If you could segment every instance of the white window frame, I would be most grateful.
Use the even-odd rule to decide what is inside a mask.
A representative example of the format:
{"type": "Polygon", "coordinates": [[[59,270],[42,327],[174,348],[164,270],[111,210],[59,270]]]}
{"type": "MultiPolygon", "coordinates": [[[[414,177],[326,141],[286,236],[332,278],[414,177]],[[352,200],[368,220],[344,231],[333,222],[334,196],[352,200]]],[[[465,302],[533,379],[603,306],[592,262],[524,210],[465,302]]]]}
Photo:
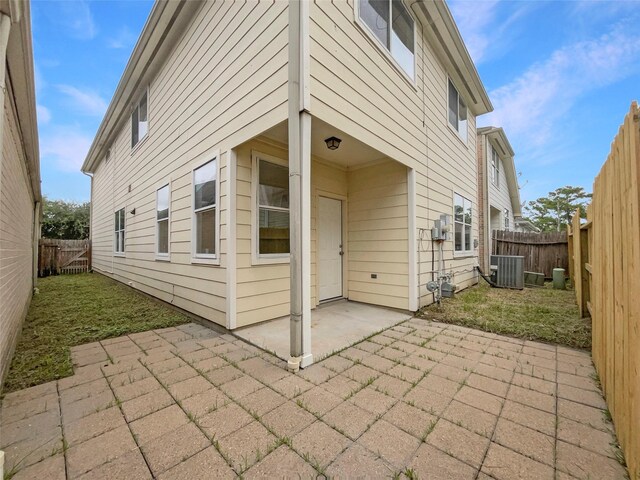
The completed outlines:
{"type": "Polygon", "coordinates": [[[447,107],[445,114],[447,126],[456,134],[457,138],[467,146],[468,146],[470,117],[470,111],[468,106],[460,94],[458,89],[450,77],[447,77],[446,91],[447,107]],[[456,111],[458,126],[457,128],[451,124],[449,117],[449,112],[450,106],[449,101],[450,97],[449,92],[449,87],[453,87],[457,95],[458,103],[456,111]],[[460,102],[462,102],[467,110],[466,129],[464,132],[464,137],[460,125],[459,110],[460,102]]]}
{"type": "Polygon", "coordinates": [[[114,223],[113,248],[113,255],[115,256],[124,257],[126,249],[125,250],[126,240],[126,223],[127,225],[126,216],[126,207],[122,207],[114,211],[114,215],[122,211],[123,228],[119,230],[116,229],[115,221],[114,217],[114,223]],[[117,250],[117,245],[116,236],[119,236],[120,233],[122,233],[122,250],[117,250]]]}
{"type": "MultiPolygon", "coordinates": [[[[416,74],[418,65],[417,56],[417,49],[418,43],[416,26],[417,21],[410,9],[409,10],[403,2],[403,6],[413,21],[413,38],[414,42],[413,49],[413,76],[408,73],[395,58],[390,51],[378,38],[366,23],[360,18],[360,0],[354,0],[354,5],[355,22],[363,31],[374,45],[383,53],[385,57],[402,75],[411,87],[417,90],[416,79],[416,74]]],[[[390,10],[390,20],[392,12],[391,7],[392,0],[389,0],[390,10]]]]}
{"type": "Polygon", "coordinates": [[[171,245],[171,207],[172,187],[171,180],[167,182],[164,182],[156,188],[155,193],[156,197],[155,200],[155,211],[154,209],[155,217],[155,256],[156,260],[165,261],[170,261],[171,245]],[[167,186],[168,189],[168,215],[166,219],[159,220],[157,217],[158,211],[158,195],[159,191],[167,186]],[[159,252],[159,228],[160,222],[164,222],[167,221],[167,252],[163,253],[159,252]]]}
{"type": "Polygon", "coordinates": [[[453,196],[453,249],[455,257],[464,257],[473,256],[475,251],[473,235],[473,223],[474,204],[469,198],[459,193],[454,191],[453,196]],[[456,224],[463,224],[462,250],[456,250],[455,241],[455,228],[456,224]],[[463,221],[461,222],[456,220],[455,212],[456,208],[456,198],[457,196],[463,199],[463,221]],[[467,224],[464,220],[464,201],[469,202],[471,209],[471,223],[467,224]],[[464,235],[466,226],[471,226],[470,248],[466,250],[465,246],[464,235]]]}
{"type": "Polygon", "coordinates": [[[252,186],[251,184],[252,212],[251,228],[252,236],[252,265],[271,264],[285,264],[290,263],[290,253],[282,254],[259,254],[259,197],[258,193],[259,185],[259,161],[262,160],[288,168],[288,162],[283,159],[256,151],[252,151],[252,186]]]}
{"type": "Polygon", "coordinates": [[[191,264],[197,264],[220,265],[220,172],[221,170],[220,151],[216,149],[204,153],[192,167],[191,172],[191,180],[190,184],[191,192],[191,264]],[[195,205],[195,170],[216,159],[216,181],[215,207],[205,207],[198,210],[198,212],[213,208],[215,208],[215,232],[214,245],[216,250],[216,254],[208,254],[196,253],[197,237],[197,223],[195,205]]]}
{"type": "Polygon", "coordinates": [[[492,174],[492,182],[498,189],[500,186],[500,177],[499,179],[500,171],[500,157],[498,153],[495,148],[491,145],[491,152],[492,158],[491,162],[492,171],[491,176],[492,174]]]}
{"type": "Polygon", "coordinates": [[[510,228],[510,210],[505,208],[503,211],[503,216],[504,230],[508,231],[510,228]]]}
{"type": "Polygon", "coordinates": [[[143,142],[149,136],[150,126],[150,106],[149,87],[147,87],[139,96],[132,108],[130,116],[131,128],[130,135],[131,133],[131,152],[136,151],[143,142]],[[138,124],[139,122],[139,107],[142,100],[146,95],[147,113],[147,129],[144,135],[140,138],[138,125],[138,140],[134,145],[133,140],[133,115],[134,111],[138,110],[138,124]]]}
{"type": "Polygon", "coordinates": [[[492,144],[491,146],[491,169],[492,167],[491,178],[496,188],[500,188],[500,156],[492,144]]]}

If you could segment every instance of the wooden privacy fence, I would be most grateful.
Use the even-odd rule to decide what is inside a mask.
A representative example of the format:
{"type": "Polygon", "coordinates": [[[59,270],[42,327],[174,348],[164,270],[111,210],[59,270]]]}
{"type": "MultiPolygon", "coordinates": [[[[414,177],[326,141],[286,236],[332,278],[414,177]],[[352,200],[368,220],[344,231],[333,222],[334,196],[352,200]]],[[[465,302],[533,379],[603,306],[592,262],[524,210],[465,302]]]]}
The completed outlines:
{"type": "Polygon", "coordinates": [[[39,239],[38,272],[38,276],[43,277],[60,274],[70,274],[81,273],[90,271],[91,265],[91,244],[90,240],[71,240],[49,239],[39,239]]]}
{"type": "Polygon", "coordinates": [[[492,236],[492,255],[510,255],[523,256],[525,260],[524,270],[543,274],[550,279],[554,268],[564,268],[568,272],[569,263],[568,259],[567,236],[566,232],[550,232],[544,233],[504,231],[494,230],[492,236]]]}
{"type": "Polygon", "coordinates": [[[618,438],[625,455],[631,479],[640,480],[640,119],[640,110],[635,101],[611,146],[611,152],[594,182],[592,203],[587,210],[587,222],[581,225],[579,215],[574,216],[570,237],[573,245],[573,270],[577,301],[582,312],[590,314],[592,321],[592,355],[616,429],[618,438]]]}

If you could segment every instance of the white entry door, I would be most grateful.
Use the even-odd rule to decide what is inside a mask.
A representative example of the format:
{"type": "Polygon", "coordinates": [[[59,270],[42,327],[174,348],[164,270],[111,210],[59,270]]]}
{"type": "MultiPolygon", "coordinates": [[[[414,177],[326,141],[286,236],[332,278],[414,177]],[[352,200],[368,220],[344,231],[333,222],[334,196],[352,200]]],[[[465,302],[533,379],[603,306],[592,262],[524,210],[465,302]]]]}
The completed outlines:
{"type": "Polygon", "coordinates": [[[342,263],[342,201],[324,197],[319,197],[317,230],[318,234],[318,267],[319,297],[320,301],[343,296],[342,283],[342,276],[343,272],[342,263]]]}

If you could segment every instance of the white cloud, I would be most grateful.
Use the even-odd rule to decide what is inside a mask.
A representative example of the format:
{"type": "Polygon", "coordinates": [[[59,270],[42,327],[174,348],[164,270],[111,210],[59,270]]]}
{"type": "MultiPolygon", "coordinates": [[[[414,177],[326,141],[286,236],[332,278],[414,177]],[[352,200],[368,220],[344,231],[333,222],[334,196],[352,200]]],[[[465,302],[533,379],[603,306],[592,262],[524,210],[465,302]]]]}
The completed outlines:
{"type": "Polygon", "coordinates": [[[481,119],[482,123],[502,126],[509,134],[519,138],[526,146],[535,148],[543,147],[558,127],[560,122],[577,102],[587,94],[640,72],[640,34],[632,28],[618,26],[610,32],[592,40],[582,41],[557,49],[545,60],[533,65],[513,81],[489,93],[496,110],[481,119]]]}
{"type": "Polygon", "coordinates": [[[448,3],[468,50],[473,60],[477,64],[499,57],[512,47],[514,41],[513,37],[517,36],[519,29],[515,28],[515,22],[540,6],[534,2],[500,2],[496,0],[487,0],[483,1],[473,0],[455,0],[448,3]]]}
{"type": "Polygon", "coordinates": [[[89,90],[82,90],[69,85],[56,85],[59,91],[66,95],[76,109],[83,114],[100,117],[103,115],[107,108],[107,102],[98,94],[89,90]]]}
{"type": "Polygon", "coordinates": [[[132,48],[137,38],[129,29],[126,25],[118,31],[117,36],[107,39],[107,47],[114,49],[128,49],[132,48]]]}
{"type": "Polygon", "coordinates": [[[88,2],[81,0],[77,0],[71,1],[63,1],[58,3],[59,7],[59,11],[55,18],[56,23],[60,24],[69,36],[82,40],[89,40],[94,38],[97,34],[98,30],[95,24],[88,2]]]}
{"type": "Polygon", "coordinates": [[[464,1],[451,2],[450,7],[458,27],[462,34],[469,52],[475,63],[481,62],[490,43],[489,32],[490,32],[489,25],[493,23],[497,14],[497,0],[489,0],[485,1],[476,1],[472,2],[464,1]]]}
{"type": "Polygon", "coordinates": [[[80,169],[92,142],[92,136],[86,135],[77,128],[69,127],[60,127],[50,133],[43,136],[40,141],[40,150],[43,161],[53,163],[58,170],[69,172],[78,172],[80,169]]]}
{"type": "Polygon", "coordinates": [[[38,122],[40,124],[48,124],[51,119],[51,113],[45,106],[37,104],[39,105],[36,105],[36,110],[38,122]]]}

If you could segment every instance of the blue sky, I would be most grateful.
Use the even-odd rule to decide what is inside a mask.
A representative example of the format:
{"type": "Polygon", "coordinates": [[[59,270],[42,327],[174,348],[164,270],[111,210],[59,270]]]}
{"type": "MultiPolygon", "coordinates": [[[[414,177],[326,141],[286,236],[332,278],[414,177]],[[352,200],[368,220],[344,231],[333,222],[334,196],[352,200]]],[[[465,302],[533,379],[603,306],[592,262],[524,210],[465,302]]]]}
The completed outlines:
{"type": "Polygon", "coordinates": [[[90,197],[90,180],[79,170],[153,4],[153,1],[51,1],[33,0],[31,6],[35,65],[37,105],[41,159],[42,191],[50,198],[78,201],[87,201],[90,197]]]}
{"type": "MultiPolygon", "coordinates": [[[[610,144],[632,101],[640,96],[640,1],[532,1],[450,0],[449,5],[496,110],[479,118],[478,125],[503,126],[514,148],[523,200],[531,200],[563,185],[582,185],[590,192],[593,179],[608,154],[610,144]]],[[[33,0],[32,6],[36,83],[43,185],[43,192],[51,198],[85,201],[90,197],[89,179],[78,171],[152,6],[152,1],[51,1],[33,0]]]]}

